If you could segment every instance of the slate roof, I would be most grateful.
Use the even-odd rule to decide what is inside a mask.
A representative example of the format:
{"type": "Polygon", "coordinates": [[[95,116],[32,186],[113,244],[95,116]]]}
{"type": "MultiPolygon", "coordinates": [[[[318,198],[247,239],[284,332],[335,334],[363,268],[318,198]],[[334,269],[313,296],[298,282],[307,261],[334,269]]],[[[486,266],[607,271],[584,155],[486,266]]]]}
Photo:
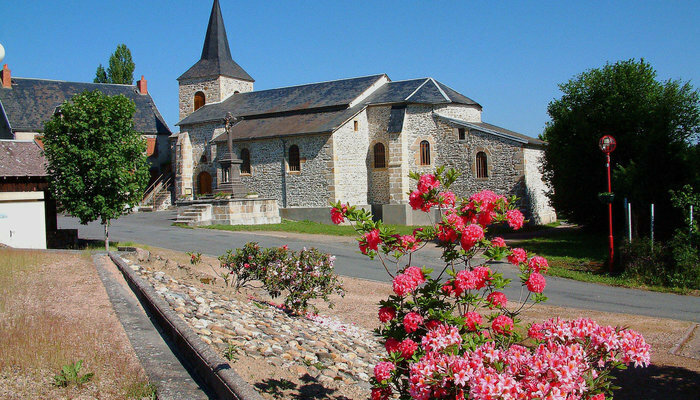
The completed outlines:
{"type": "Polygon", "coordinates": [[[436,113],[435,115],[439,118],[459,126],[479,131],[518,142],[524,144],[528,144],[538,146],[546,145],[546,142],[540,140],[532,137],[484,122],[469,122],[441,115],[436,113]]]}
{"type": "Polygon", "coordinates": [[[477,106],[481,108],[480,104],[430,77],[410,80],[389,82],[375,91],[365,102],[372,105],[381,104],[406,104],[410,103],[431,104],[444,104],[453,103],[477,106]]]}
{"type": "Polygon", "coordinates": [[[0,88],[0,101],[6,114],[13,131],[41,132],[44,128],[44,122],[52,117],[57,106],[70,99],[75,95],[86,90],[91,91],[96,89],[107,95],[113,96],[121,94],[134,101],[136,108],[134,116],[134,130],[143,134],[171,134],[170,130],[154,103],[150,95],[140,95],[135,85],[122,85],[73,82],[12,77],[12,89],[0,88]]]}
{"type": "Polygon", "coordinates": [[[48,175],[44,167],[45,161],[42,150],[36,142],[30,141],[0,140],[0,177],[18,177],[37,176],[41,177],[48,175]]]}
{"type": "Polygon", "coordinates": [[[221,75],[233,78],[254,82],[254,79],[241,67],[232,59],[225,28],[218,0],[215,0],[212,9],[208,25],[201,57],[200,60],[177,79],[178,81],[183,80],[197,78],[219,76],[221,75]]]}
{"type": "MultiPolygon", "coordinates": [[[[233,126],[232,131],[234,140],[241,140],[258,139],[282,136],[308,134],[332,133],[338,127],[360,112],[364,107],[362,104],[351,108],[340,110],[297,113],[263,118],[259,118],[245,119],[233,126]]],[[[226,142],[226,136],[224,132],[213,140],[217,142],[226,142]]]]}
{"type": "Polygon", "coordinates": [[[285,113],[311,112],[318,111],[337,111],[348,108],[352,101],[358,97],[385,75],[381,74],[370,76],[317,83],[266,90],[234,94],[222,102],[207,104],[180,121],[177,125],[184,125],[223,120],[227,112],[231,112],[235,116],[248,118],[266,115],[273,117],[285,113]]]}

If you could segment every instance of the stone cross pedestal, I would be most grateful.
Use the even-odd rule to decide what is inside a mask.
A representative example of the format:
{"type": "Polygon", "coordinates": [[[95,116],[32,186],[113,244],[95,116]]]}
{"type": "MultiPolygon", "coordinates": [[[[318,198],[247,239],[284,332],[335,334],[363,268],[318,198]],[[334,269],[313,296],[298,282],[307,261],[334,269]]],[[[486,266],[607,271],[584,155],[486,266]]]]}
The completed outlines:
{"type": "Polygon", "coordinates": [[[227,113],[225,120],[225,128],[227,139],[228,152],[220,162],[222,170],[222,182],[217,185],[215,193],[230,193],[235,198],[241,198],[246,196],[246,190],[240,178],[240,166],[243,162],[233,152],[231,128],[240,120],[232,116],[231,113],[227,113]]]}

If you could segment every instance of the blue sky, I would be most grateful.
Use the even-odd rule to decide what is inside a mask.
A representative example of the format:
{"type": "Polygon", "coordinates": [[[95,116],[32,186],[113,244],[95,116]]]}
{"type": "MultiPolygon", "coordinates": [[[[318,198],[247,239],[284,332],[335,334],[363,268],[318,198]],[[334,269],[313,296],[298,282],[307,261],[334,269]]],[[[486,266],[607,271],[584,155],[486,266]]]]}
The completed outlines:
{"type": "MultiPolygon", "coordinates": [[[[248,1],[220,0],[233,57],[255,80],[256,90],[381,73],[387,73],[392,81],[431,76],[483,105],[483,120],[533,137],[541,133],[547,120],[546,105],[560,95],[557,85],[588,69],[624,59],[643,58],[656,67],[660,79],[683,79],[698,87],[700,68],[700,2],[686,1],[553,1],[549,2],[481,1],[248,1]]],[[[91,82],[99,62],[106,66],[109,56],[120,42],[129,46],[136,64],[135,78],[145,75],[151,95],[171,128],[178,121],[177,78],[199,59],[212,0],[187,1],[169,0],[128,1],[95,0],[53,1],[9,0],[3,3],[0,27],[0,43],[6,48],[5,60],[14,76],[91,82]]]]}

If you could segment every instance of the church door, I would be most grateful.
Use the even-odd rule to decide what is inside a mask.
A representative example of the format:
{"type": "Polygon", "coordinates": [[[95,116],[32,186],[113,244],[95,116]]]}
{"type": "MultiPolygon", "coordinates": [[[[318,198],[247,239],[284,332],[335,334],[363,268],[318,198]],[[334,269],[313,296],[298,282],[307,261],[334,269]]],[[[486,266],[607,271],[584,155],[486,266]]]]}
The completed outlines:
{"type": "Polygon", "coordinates": [[[201,172],[198,176],[198,190],[199,194],[212,194],[212,179],[211,175],[207,172],[201,172]]]}

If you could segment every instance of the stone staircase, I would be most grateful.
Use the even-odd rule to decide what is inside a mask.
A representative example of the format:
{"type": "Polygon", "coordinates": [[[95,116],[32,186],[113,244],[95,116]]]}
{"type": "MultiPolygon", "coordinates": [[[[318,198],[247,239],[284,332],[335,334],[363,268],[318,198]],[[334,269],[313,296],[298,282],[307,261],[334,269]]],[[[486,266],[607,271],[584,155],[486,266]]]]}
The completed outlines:
{"type": "Polygon", "coordinates": [[[163,175],[147,189],[143,199],[139,207],[139,211],[146,212],[162,210],[168,209],[172,204],[172,175],[168,174],[169,175],[163,175]]]}
{"type": "Polygon", "coordinates": [[[192,226],[201,225],[212,220],[212,204],[194,204],[188,206],[179,208],[175,222],[192,226]]]}

